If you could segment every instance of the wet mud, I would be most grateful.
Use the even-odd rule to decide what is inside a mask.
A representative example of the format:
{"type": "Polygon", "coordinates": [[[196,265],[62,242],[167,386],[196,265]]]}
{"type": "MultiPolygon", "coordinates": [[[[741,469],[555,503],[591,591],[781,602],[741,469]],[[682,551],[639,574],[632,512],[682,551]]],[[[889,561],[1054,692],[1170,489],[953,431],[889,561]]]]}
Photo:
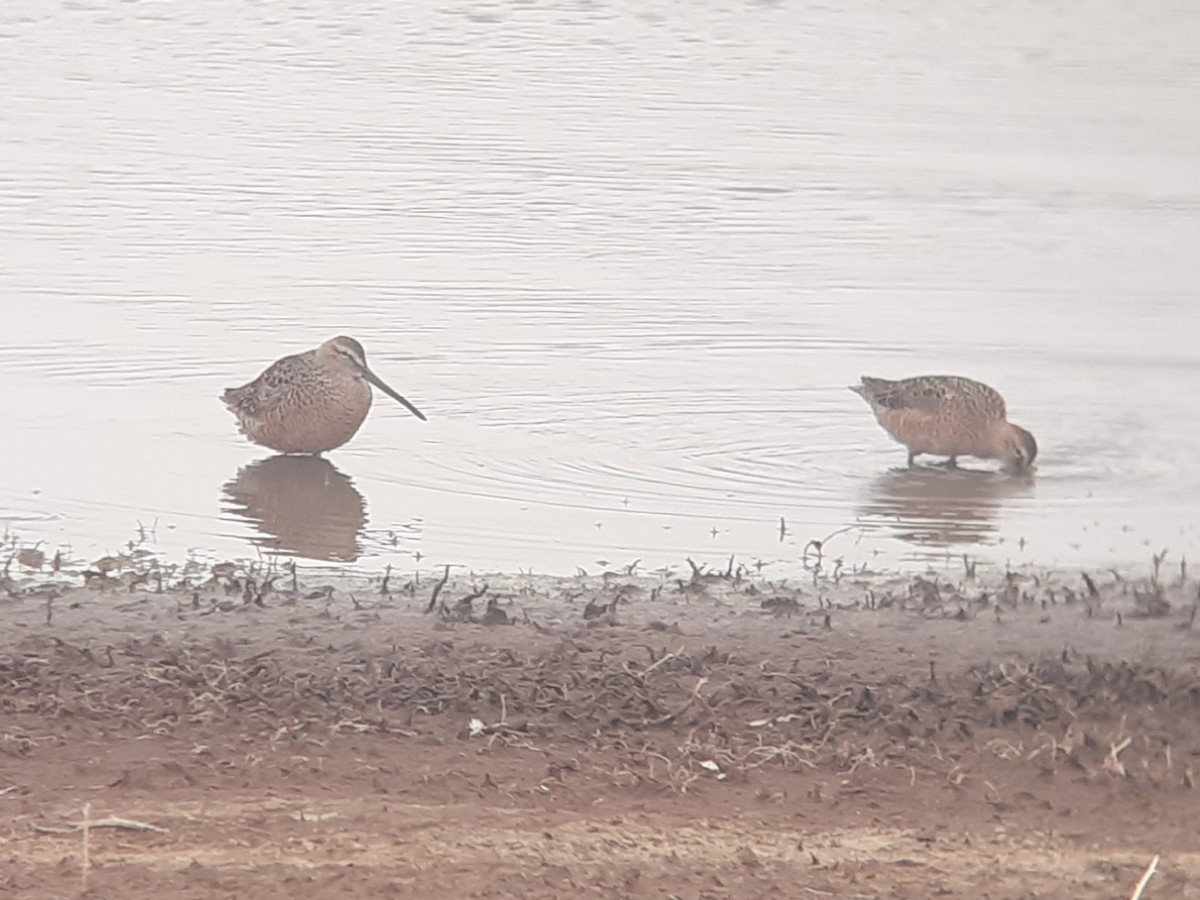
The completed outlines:
{"type": "Polygon", "coordinates": [[[1195,621],[1197,586],[1184,569],[1120,573],[961,571],[913,576],[821,573],[795,582],[771,582],[738,569],[573,578],[358,575],[237,565],[171,567],[134,553],[74,568],[29,556],[11,561],[0,585],[0,894],[17,897],[531,897],[1128,897],[1153,858],[1160,860],[1143,896],[1200,897],[1200,857],[1193,841],[1200,760],[1200,626],[1195,621]]]}

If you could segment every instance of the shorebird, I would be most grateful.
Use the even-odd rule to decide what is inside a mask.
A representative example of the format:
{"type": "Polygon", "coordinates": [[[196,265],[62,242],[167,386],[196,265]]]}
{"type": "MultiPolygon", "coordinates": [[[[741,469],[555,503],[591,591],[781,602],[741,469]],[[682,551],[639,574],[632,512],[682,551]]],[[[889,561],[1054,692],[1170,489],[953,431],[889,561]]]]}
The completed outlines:
{"type": "Polygon", "coordinates": [[[955,376],[920,376],[895,381],[863,376],[860,384],[849,387],[868,402],[881,426],[896,440],[908,448],[908,465],[912,466],[917,455],[928,454],[948,457],[947,466],[955,467],[958,455],[1002,460],[1006,466],[1019,471],[1027,469],[1038,455],[1037,443],[1030,432],[1007,421],[1006,401],[995,389],[974,380],[955,376]]]}
{"type": "Polygon", "coordinates": [[[320,454],[343,445],[358,431],[372,404],[372,384],[393,398],[421,420],[426,418],[416,407],[386,384],[368,368],[364,351],[358,340],[340,335],[311,350],[279,359],[254,380],[241,387],[227,389],[221,398],[238,420],[240,430],[251,441],[285,454],[320,454]]]}

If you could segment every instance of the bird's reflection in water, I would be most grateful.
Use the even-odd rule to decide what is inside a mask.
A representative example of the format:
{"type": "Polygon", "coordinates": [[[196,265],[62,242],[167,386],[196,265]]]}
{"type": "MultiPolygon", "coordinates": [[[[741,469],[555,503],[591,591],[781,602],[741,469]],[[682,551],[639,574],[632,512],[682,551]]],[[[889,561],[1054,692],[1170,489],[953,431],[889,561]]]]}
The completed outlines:
{"type": "Polygon", "coordinates": [[[251,539],[257,545],[274,551],[290,553],[317,560],[350,562],[357,560],[362,551],[362,534],[366,519],[365,501],[350,479],[324,458],[309,456],[286,456],[281,455],[253,462],[241,468],[234,479],[224,486],[225,511],[248,521],[261,534],[251,539]]]}
{"type": "Polygon", "coordinates": [[[901,540],[921,547],[944,548],[994,542],[997,530],[997,520],[1004,503],[1033,495],[1033,475],[961,469],[949,470],[927,467],[892,469],[875,478],[869,485],[866,498],[860,503],[860,515],[868,521],[877,523],[901,540]]]}

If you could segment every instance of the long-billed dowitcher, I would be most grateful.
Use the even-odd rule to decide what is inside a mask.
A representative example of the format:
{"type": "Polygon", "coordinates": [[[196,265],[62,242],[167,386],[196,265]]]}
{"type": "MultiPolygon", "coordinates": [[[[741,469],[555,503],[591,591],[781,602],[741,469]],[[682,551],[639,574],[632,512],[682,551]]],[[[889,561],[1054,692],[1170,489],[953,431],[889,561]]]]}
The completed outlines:
{"type": "Polygon", "coordinates": [[[995,389],[974,380],[955,376],[920,376],[895,381],[863,376],[860,384],[849,387],[868,402],[881,426],[897,441],[907,447],[910,467],[919,454],[928,454],[949,457],[947,465],[954,467],[958,455],[1000,460],[1015,470],[1026,470],[1038,455],[1037,443],[1030,432],[1007,421],[1006,401],[995,389]]]}
{"type": "Polygon", "coordinates": [[[393,398],[421,420],[426,418],[416,407],[386,384],[369,369],[361,343],[351,338],[339,335],[312,350],[278,359],[253,381],[241,387],[226,390],[221,398],[237,418],[241,432],[254,442],[285,454],[319,454],[341,446],[353,437],[363,422],[372,404],[372,384],[393,398]]]}

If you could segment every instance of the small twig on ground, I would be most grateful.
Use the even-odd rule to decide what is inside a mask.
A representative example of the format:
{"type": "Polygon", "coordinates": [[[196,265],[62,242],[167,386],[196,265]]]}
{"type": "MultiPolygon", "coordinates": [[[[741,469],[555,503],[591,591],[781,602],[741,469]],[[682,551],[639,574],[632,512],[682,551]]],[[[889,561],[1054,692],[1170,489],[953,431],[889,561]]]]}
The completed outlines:
{"type": "Polygon", "coordinates": [[[614,599],[611,603],[605,602],[598,602],[598,598],[593,597],[589,599],[582,613],[584,619],[589,620],[608,612],[615,612],[618,600],[614,599]]]}
{"type": "Polygon", "coordinates": [[[1104,762],[1103,767],[1113,773],[1122,777],[1127,776],[1127,771],[1124,765],[1119,761],[1119,755],[1132,744],[1133,738],[1127,736],[1118,743],[1111,745],[1109,754],[1104,762]]]}
{"type": "Polygon", "coordinates": [[[424,612],[428,613],[432,612],[436,606],[439,594],[444,587],[448,580],[450,572],[450,567],[447,563],[443,576],[434,586],[430,600],[424,612]]]}
{"type": "Polygon", "coordinates": [[[815,539],[811,539],[805,545],[802,552],[802,564],[805,568],[820,569],[823,558],[823,542],[815,539]],[[810,563],[810,550],[813,558],[810,563]]]}
{"type": "Polygon", "coordinates": [[[85,818],[81,821],[68,823],[66,827],[58,828],[47,826],[32,825],[32,829],[37,833],[66,835],[97,828],[111,828],[164,834],[168,833],[168,829],[137,821],[113,817],[97,820],[90,820],[88,816],[90,809],[90,805],[84,809],[85,818]]]}
{"type": "Polygon", "coordinates": [[[489,585],[485,582],[482,587],[476,589],[459,600],[456,606],[463,607],[470,607],[474,600],[478,599],[486,594],[489,589],[489,585]]]}
{"type": "Polygon", "coordinates": [[[648,676],[661,666],[673,659],[680,657],[684,652],[684,647],[681,646],[678,650],[667,653],[649,666],[640,674],[643,681],[648,676]]]}
{"type": "Polygon", "coordinates": [[[83,820],[80,824],[82,848],[81,855],[81,890],[86,893],[88,885],[88,880],[90,869],[90,830],[89,826],[90,812],[90,803],[85,803],[83,810],[83,820]]]}
{"type": "Polygon", "coordinates": [[[1156,586],[1159,582],[1160,574],[1162,565],[1169,551],[1164,548],[1159,554],[1152,554],[1153,573],[1151,579],[1151,583],[1156,586]]]}
{"type": "Polygon", "coordinates": [[[1160,860],[1160,856],[1156,855],[1149,864],[1136,885],[1132,894],[1130,900],[1140,900],[1145,889],[1149,882],[1156,872],[1160,860]]]}
{"type": "Polygon", "coordinates": [[[647,724],[657,726],[669,723],[677,718],[690,708],[697,699],[701,697],[701,689],[708,681],[708,676],[701,676],[687,701],[677,710],[653,720],[648,721],[647,724]]]}

